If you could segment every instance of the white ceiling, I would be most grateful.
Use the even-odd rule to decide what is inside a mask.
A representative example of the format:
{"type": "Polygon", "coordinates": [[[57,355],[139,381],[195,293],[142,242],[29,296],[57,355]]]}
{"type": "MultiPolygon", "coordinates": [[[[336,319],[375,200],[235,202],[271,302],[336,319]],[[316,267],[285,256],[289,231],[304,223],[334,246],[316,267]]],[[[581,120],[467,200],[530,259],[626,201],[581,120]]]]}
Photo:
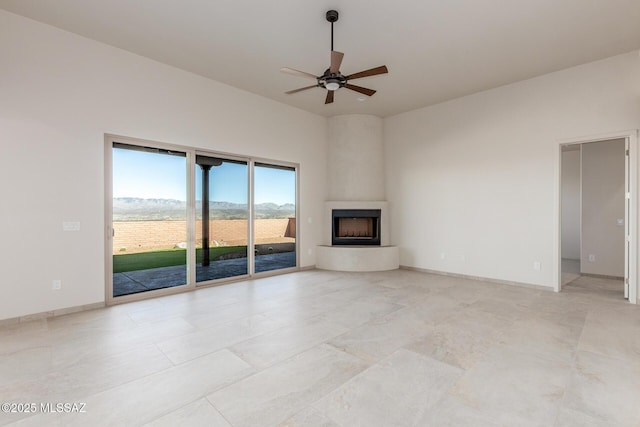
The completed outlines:
{"type": "Polygon", "coordinates": [[[640,49],[640,0],[406,0],[386,1],[356,0],[318,0],[313,2],[294,0],[0,0],[0,8],[136,53],[311,112],[327,116],[350,113],[374,114],[383,117],[622,53],[640,49]],[[315,81],[280,73],[280,68],[285,66],[319,75],[329,66],[330,25],[325,19],[325,11],[337,9],[341,17],[334,27],[334,49],[346,53],[340,70],[346,75],[381,65],[388,65],[390,74],[360,79],[353,83],[377,90],[376,94],[362,102],[358,101],[359,94],[343,88],[336,92],[334,104],[324,105],[325,90],[317,88],[291,95],[283,94],[288,90],[310,85],[315,81]]]}

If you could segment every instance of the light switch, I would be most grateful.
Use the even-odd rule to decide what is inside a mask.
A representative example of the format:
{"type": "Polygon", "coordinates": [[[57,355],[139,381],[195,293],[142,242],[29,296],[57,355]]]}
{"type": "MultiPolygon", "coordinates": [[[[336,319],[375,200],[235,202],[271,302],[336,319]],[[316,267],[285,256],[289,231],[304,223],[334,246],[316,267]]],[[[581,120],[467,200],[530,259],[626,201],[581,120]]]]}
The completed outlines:
{"type": "Polygon", "coordinates": [[[74,221],[67,221],[63,222],[63,231],[67,232],[76,231],[80,231],[80,222],[74,221]]]}

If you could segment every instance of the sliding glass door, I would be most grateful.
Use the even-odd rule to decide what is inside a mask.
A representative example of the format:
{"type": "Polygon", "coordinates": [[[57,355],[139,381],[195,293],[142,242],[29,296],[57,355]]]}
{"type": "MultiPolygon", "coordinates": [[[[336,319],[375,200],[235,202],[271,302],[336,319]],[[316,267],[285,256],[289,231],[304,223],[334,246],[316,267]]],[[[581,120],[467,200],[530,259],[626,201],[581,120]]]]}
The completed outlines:
{"type": "Polygon", "coordinates": [[[255,269],[256,273],[295,267],[296,263],[296,169],[291,167],[256,162],[254,168],[254,237],[255,269]]]}
{"type": "Polygon", "coordinates": [[[114,143],[112,153],[113,178],[112,185],[112,271],[113,277],[112,296],[116,297],[187,284],[187,157],[185,152],[175,151],[118,143],[114,143]]]}
{"type": "Polygon", "coordinates": [[[246,161],[233,160],[202,155],[196,155],[196,177],[195,181],[196,201],[196,282],[204,282],[217,279],[246,275],[249,271],[247,254],[248,236],[248,166],[246,161]]]}
{"type": "Polygon", "coordinates": [[[297,169],[292,166],[256,161],[252,159],[202,152],[188,148],[118,137],[106,137],[107,186],[107,248],[108,254],[107,297],[110,302],[116,299],[127,301],[147,292],[164,290],[160,294],[186,289],[253,274],[295,268],[297,264],[296,231],[297,169]]]}

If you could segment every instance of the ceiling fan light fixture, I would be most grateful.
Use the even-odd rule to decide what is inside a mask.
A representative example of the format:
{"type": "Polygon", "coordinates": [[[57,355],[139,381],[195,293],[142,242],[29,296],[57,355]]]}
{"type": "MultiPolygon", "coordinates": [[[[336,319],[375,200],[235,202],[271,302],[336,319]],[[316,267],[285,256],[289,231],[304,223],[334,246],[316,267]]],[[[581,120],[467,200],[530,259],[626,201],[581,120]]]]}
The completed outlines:
{"type": "Polygon", "coordinates": [[[334,91],[340,88],[340,84],[338,80],[337,79],[335,80],[329,80],[325,83],[325,87],[327,90],[334,91]]]}

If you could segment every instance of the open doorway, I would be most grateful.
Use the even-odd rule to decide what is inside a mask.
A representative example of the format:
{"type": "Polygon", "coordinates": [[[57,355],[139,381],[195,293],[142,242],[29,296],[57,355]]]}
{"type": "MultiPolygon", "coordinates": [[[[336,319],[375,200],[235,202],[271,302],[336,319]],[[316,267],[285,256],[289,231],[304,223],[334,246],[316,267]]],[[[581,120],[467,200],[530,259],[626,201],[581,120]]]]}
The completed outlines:
{"type": "Polygon", "coordinates": [[[636,223],[635,209],[632,203],[635,199],[635,184],[636,169],[630,160],[631,136],[614,138],[578,141],[560,145],[560,218],[559,277],[558,290],[565,286],[608,294],[613,298],[626,298],[635,304],[637,295],[635,250],[630,239],[636,223]]]}

